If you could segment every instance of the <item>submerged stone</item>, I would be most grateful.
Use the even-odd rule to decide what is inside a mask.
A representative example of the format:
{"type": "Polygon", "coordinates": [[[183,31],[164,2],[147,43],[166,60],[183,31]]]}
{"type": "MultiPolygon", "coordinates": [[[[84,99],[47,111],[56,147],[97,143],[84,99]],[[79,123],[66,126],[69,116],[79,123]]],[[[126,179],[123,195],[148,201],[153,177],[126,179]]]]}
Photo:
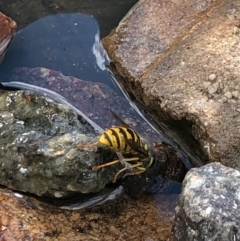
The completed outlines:
{"type": "Polygon", "coordinates": [[[119,125],[121,124],[112,116],[110,111],[113,111],[134,129],[151,143],[157,142],[161,141],[162,137],[158,132],[151,128],[151,126],[141,118],[133,107],[131,107],[131,103],[124,96],[120,95],[109,86],[103,83],[85,80],[71,76],[64,75],[62,72],[51,69],[41,67],[33,68],[23,67],[14,69],[7,77],[2,84],[7,87],[8,86],[34,91],[47,96],[46,90],[51,90],[52,92],[50,98],[54,97],[54,92],[59,94],[66,99],[66,105],[69,103],[79,110],[103,129],[111,127],[113,125],[119,125]],[[6,79],[10,81],[10,83],[5,83],[6,79]],[[41,90],[39,87],[45,88],[41,90]],[[18,83],[11,83],[13,82],[20,82],[18,83]],[[24,83],[28,84],[30,85],[24,85],[24,83]]]}

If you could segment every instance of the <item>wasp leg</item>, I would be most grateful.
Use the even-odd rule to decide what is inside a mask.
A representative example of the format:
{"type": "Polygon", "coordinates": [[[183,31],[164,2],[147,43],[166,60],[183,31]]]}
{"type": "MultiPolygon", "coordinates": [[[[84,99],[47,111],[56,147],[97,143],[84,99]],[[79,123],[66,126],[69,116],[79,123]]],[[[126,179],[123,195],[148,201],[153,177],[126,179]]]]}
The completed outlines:
{"type": "Polygon", "coordinates": [[[133,172],[129,173],[127,173],[121,178],[125,178],[127,176],[134,175],[138,175],[146,171],[146,168],[142,167],[140,167],[140,165],[143,163],[139,164],[139,167],[138,165],[137,167],[138,171],[133,172]]]}
{"type": "Polygon", "coordinates": [[[82,144],[77,145],[78,150],[79,149],[90,148],[95,146],[99,144],[99,142],[95,142],[90,144],[84,144],[86,145],[82,144]]]}
{"type": "Polygon", "coordinates": [[[94,166],[93,165],[92,170],[96,171],[107,166],[113,165],[119,162],[127,162],[136,161],[140,159],[138,157],[134,157],[132,158],[126,158],[115,160],[107,163],[101,164],[103,165],[94,166]]]}
{"type": "MultiPolygon", "coordinates": [[[[119,174],[128,169],[132,168],[136,168],[137,166],[137,168],[141,166],[142,164],[143,163],[138,163],[136,164],[127,166],[123,168],[116,173],[112,182],[115,183],[117,178],[119,174]]],[[[129,176],[125,174],[123,177],[124,178],[125,176],[129,176]]],[[[131,175],[135,175],[135,173],[134,173],[131,175]]],[[[144,172],[143,170],[142,172],[144,172]]]]}

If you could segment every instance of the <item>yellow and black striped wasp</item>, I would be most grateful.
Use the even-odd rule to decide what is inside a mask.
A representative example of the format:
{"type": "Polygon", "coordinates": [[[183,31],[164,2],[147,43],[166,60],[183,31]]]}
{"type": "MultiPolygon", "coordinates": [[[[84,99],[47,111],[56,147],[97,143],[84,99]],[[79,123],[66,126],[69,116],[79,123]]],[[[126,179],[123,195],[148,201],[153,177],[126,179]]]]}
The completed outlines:
{"type": "Polygon", "coordinates": [[[114,177],[113,182],[115,182],[120,173],[125,172],[123,171],[131,170],[131,172],[128,172],[123,175],[123,178],[130,175],[135,175],[140,174],[146,171],[152,165],[154,161],[154,157],[150,148],[146,141],[145,141],[139,136],[137,132],[132,129],[132,128],[113,112],[111,110],[111,113],[116,120],[120,122],[121,126],[115,126],[106,129],[99,139],[99,143],[113,149],[117,152],[121,154],[122,158],[106,163],[91,168],[96,171],[102,168],[113,165],[120,162],[126,166],[119,170],[114,177]]]}

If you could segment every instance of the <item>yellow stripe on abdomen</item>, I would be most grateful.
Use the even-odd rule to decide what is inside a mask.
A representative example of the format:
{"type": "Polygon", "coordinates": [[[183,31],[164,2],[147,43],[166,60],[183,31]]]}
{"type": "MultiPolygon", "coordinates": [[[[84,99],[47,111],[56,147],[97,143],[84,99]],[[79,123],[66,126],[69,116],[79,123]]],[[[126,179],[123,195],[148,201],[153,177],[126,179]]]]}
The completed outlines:
{"type": "Polygon", "coordinates": [[[105,131],[100,137],[99,142],[104,145],[112,148],[118,151],[124,152],[128,152],[132,151],[132,149],[126,142],[126,140],[131,140],[136,143],[141,144],[141,140],[137,133],[133,130],[129,128],[117,126],[118,127],[113,127],[105,130],[105,131]]]}

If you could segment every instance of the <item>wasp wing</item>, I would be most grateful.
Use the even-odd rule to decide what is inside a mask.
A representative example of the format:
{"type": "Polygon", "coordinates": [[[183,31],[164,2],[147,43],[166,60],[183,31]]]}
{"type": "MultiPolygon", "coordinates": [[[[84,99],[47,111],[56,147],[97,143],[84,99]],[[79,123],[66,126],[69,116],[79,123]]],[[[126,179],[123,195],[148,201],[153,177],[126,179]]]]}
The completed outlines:
{"type": "Polygon", "coordinates": [[[150,155],[149,154],[147,150],[146,150],[139,144],[130,139],[125,139],[125,141],[132,149],[133,150],[142,154],[146,156],[146,157],[150,155]]]}
{"type": "Polygon", "coordinates": [[[115,119],[124,127],[129,128],[131,128],[128,124],[121,119],[118,115],[111,110],[110,111],[110,112],[115,119]]]}

